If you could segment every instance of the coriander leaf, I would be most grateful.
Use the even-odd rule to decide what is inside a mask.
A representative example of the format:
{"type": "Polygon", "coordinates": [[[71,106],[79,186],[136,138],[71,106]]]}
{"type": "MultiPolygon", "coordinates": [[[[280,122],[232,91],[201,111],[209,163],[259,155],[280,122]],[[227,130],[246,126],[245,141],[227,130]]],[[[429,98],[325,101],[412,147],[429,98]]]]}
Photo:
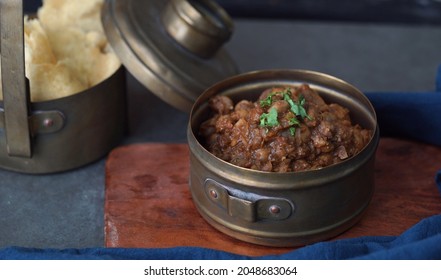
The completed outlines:
{"type": "Polygon", "coordinates": [[[289,124],[292,125],[300,125],[300,124],[299,120],[295,117],[294,117],[290,119],[289,120],[289,124]]]}
{"type": "Polygon", "coordinates": [[[290,127],[289,130],[291,135],[294,136],[296,131],[296,127],[290,127]]]}
{"type": "Polygon", "coordinates": [[[298,104],[293,104],[295,105],[291,106],[291,111],[297,116],[301,116],[300,110],[300,106],[299,108],[298,104]]]}
{"type": "Polygon", "coordinates": [[[284,100],[286,100],[289,104],[291,108],[291,110],[296,116],[300,116],[303,120],[303,118],[307,118],[310,120],[312,119],[307,113],[305,108],[304,107],[306,101],[302,94],[301,96],[300,94],[298,101],[296,102],[292,100],[291,96],[290,96],[287,94],[284,95],[284,100]]]}
{"type": "Polygon", "coordinates": [[[276,109],[272,107],[268,113],[263,113],[260,117],[260,126],[267,127],[273,127],[279,125],[278,118],[277,120],[278,114],[278,113],[276,109]]]}
{"type": "Polygon", "coordinates": [[[304,105],[306,101],[303,95],[300,95],[299,97],[299,101],[298,102],[300,106],[303,106],[304,105]]]}
{"type": "MultiPolygon", "coordinates": [[[[284,93],[283,96],[284,100],[287,101],[291,108],[291,112],[293,109],[293,107],[296,107],[296,105],[289,95],[286,93],[284,93]]],[[[293,113],[297,114],[294,112],[293,112],[293,113]]]]}
{"type": "Polygon", "coordinates": [[[265,121],[266,115],[264,112],[260,117],[260,124],[259,125],[263,127],[265,126],[265,121]]]}
{"type": "Polygon", "coordinates": [[[304,105],[306,101],[303,95],[300,95],[299,98],[298,105],[299,112],[299,116],[302,118],[306,118],[310,120],[312,120],[312,117],[308,115],[305,108],[304,109],[304,105]]]}
{"type": "Polygon", "coordinates": [[[308,115],[305,109],[306,108],[300,107],[299,106],[299,111],[300,115],[302,118],[306,118],[308,115]]]}
{"type": "Polygon", "coordinates": [[[260,105],[261,107],[270,106],[272,103],[272,97],[277,93],[273,93],[269,94],[265,99],[260,100],[260,105]]]}
{"type": "Polygon", "coordinates": [[[277,119],[278,115],[276,108],[272,108],[269,112],[267,120],[267,125],[270,126],[277,126],[279,124],[277,119]]]}

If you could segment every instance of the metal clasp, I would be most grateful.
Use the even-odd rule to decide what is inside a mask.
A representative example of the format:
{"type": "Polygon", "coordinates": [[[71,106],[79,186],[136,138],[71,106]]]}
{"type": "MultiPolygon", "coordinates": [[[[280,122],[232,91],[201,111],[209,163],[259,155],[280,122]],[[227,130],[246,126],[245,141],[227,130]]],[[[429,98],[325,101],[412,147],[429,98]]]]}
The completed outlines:
{"type": "Polygon", "coordinates": [[[217,205],[225,210],[231,217],[237,217],[249,222],[256,222],[260,220],[284,220],[290,217],[294,210],[294,204],[289,200],[282,198],[264,196],[239,190],[231,187],[226,186],[217,182],[212,179],[206,179],[204,186],[205,186],[205,192],[210,200],[217,205]]]}
{"type": "MultiPolygon", "coordinates": [[[[54,110],[52,111],[33,111],[31,116],[29,116],[29,121],[31,135],[42,134],[54,133],[60,130],[64,127],[65,121],[65,117],[63,113],[59,111],[54,110]]],[[[0,107],[0,129],[4,129],[5,115],[5,111],[0,107]]]]}

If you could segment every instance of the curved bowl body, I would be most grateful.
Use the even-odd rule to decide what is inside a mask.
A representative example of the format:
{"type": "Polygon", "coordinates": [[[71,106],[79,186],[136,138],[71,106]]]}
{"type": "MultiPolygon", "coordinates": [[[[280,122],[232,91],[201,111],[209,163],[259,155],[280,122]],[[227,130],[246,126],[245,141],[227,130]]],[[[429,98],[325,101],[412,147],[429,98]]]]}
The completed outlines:
{"type": "MultiPolygon", "coordinates": [[[[79,167],[92,162],[104,156],[121,141],[125,133],[126,120],[125,81],[125,71],[123,66],[109,78],[97,85],[85,91],[69,96],[48,101],[32,103],[30,120],[31,126],[31,145],[32,153],[31,157],[16,157],[8,154],[4,128],[0,128],[0,167],[6,169],[24,173],[41,174],[65,171],[79,167]]],[[[4,110],[0,108],[0,113],[4,110]]]]}

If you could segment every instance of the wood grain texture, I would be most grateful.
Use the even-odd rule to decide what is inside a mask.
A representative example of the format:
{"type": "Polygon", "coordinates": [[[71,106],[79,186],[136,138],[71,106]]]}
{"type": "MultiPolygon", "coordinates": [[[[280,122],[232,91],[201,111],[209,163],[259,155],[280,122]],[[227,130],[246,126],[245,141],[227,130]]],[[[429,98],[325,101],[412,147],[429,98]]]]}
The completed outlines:
{"type": "MultiPolygon", "coordinates": [[[[161,248],[181,246],[195,246],[216,249],[249,256],[255,256],[284,253],[296,248],[274,248],[250,244],[234,239],[219,232],[212,227],[199,215],[192,201],[188,185],[189,163],[189,153],[187,144],[155,144],[148,143],[120,147],[111,152],[106,163],[105,224],[105,247],[146,248],[161,248]]],[[[436,173],[441,167],[441,148],[414,142],[396,139],[384,138],[380,142],[376,157],[375,184],[375,194],[367,211],[359,223],[334,239],[378,235],[398,235],[422,219],[441,212],[441,198],[434,179],[436,173]]]]}

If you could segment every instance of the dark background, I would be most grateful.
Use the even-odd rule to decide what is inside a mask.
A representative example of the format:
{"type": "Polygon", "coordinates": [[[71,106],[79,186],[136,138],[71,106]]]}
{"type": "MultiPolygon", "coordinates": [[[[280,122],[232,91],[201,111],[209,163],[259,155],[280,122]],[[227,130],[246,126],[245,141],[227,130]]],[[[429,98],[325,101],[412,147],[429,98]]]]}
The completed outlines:
{"type": "MultiPolygon", "coordinates": [[[[441,24],[441,1],[431,0],[217,0],[217,2],[225,8],[230,15],[234,17],[259,18],[270,18],[312,20],[318,20],[363,22],[394,23],[417,24],[441,24]]],[[[35,11],[37,7],[41,5],[41,0],[26,0],[24,3],[26,12],[30,12],[35,11]]]]}

